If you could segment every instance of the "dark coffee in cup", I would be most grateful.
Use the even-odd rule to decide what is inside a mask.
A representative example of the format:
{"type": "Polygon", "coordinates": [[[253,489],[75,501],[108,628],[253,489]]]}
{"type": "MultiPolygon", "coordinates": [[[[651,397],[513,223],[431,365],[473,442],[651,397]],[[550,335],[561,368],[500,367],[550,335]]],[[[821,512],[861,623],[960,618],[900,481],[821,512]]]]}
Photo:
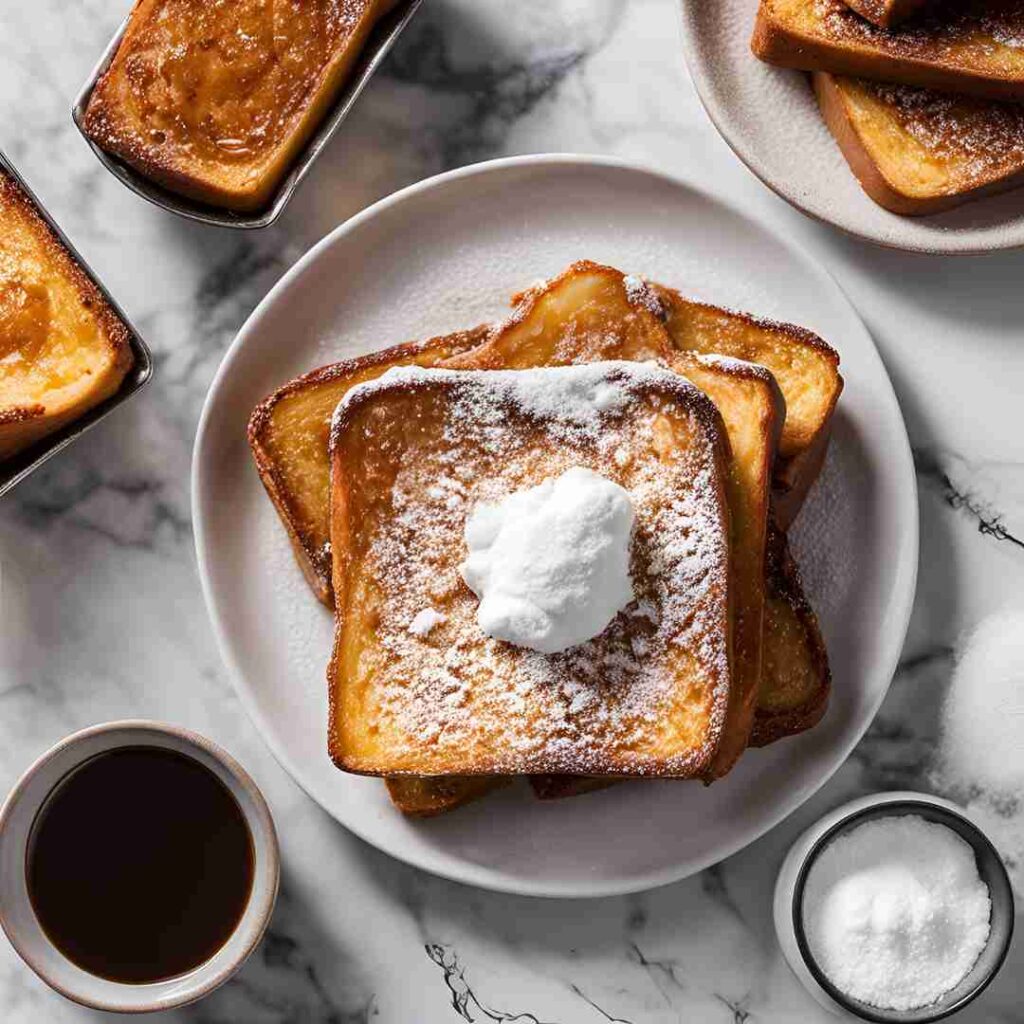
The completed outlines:
{"type": "Polygon", "coordinates": [[[232,935],[248,904],[254,877],[253,841],[244,816],[234,796],[214,773],[192,757],[162,747],[124,747],[99,754],[75,768],[57,784],[35,817],[27,849],[26,872],[31,907],[48,938],[68,959],[93,975],[123,983],[149,983],[188,973],[210,959],[232,935]]]}

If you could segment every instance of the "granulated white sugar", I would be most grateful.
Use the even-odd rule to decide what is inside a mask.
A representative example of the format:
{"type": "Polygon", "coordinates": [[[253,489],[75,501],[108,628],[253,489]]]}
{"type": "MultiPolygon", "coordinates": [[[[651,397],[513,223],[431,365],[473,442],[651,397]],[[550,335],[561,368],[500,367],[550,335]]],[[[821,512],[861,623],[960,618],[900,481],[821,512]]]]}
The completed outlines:
{"type": "Polygon", "coordinates": [[[804,889],[803,918],[810,953],[830,981],[844,993],[879,1008],[906,1010],[929,1006],[967,976],[986,944],[990,929],[991,904],[987,887],[980,877],[972,848],[951,829],[913,814],[870,820],[833,840],[813,863],[804,889]]]}
{"type": "Polygon", "coordinates": [[[1018,895],[1024,894],[1024,808],[1021,803],[1024,792],[1024,609],[1009,609],[986,618],[964,637],[960,645],[942,714],[940,738],[933,775],[936,786],[967,805],[969,810],[990,834],[1005,859],[1018,895]]]}

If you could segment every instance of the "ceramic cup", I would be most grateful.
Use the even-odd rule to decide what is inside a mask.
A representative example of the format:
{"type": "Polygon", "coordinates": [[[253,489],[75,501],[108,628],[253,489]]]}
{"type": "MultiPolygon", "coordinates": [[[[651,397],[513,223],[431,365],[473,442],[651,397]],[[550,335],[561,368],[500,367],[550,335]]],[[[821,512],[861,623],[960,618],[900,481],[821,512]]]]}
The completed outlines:
{"type": "Polygon", "coordinates": [[[931,1024],[961,1010],[984,990],[1001,967],[1009,947],[1014,925],[1014,897],[1006,869],[991,842],[957,805],[932,795],[910,792],[891,792],[859,798],[829,813],[798,838],[780,868],[774,895],[774,921],[780,948],[794,974],[820,1005],[845,1020],[875,1022],[879,1024],[931,1024]],[[991,921],[988,942],[971,971],[961,982],[932,1005],[908,1011],[893,1011],[870,1006],[839,991],[825,976],[811,954],[804,935],[802,905],[805,880],[815,860],[831,841],[869,820],[902,815],[916,815],[952,829],[973,848],[980,878],[988,887],[991,903],[991,921]]]}
{"type": "Polygon", "coordinates": [[[0,923],[18,954],[47,984],[71,1000],[96,1009],[132,1013],[171,1009],[204,997],[228,979],[253,951],[267,927],[276,899],[279,874],[279,854],[275,830],[267,804],[253,780],[232,757],[207,739],[178,727],[149,721],[129,720],[93,726],[67,737],[39,758],[21,777],[0,811],[0,923]],[[46,936],[36,918],[29,897],[25,870],[28,842],[36,814],[54,788],[70,771],[97,755],[119,748],[143,746],[163,748],[191,757],[213,772],[235,798],[249,827],[254,853],[254,878],[248,904],[231,937],[208,961],[184,975],[146,984],[129,984],[103,979],[84,970],[65,957],[46,936]]]}

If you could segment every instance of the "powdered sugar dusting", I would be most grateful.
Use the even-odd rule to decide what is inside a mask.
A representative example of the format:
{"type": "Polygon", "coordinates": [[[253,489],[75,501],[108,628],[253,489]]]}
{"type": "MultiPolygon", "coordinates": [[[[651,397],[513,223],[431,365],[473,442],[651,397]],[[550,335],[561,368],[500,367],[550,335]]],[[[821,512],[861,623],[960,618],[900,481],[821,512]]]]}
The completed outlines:
{"type": "Polygon", "coordinates": [[[952,185],[963,187],[976,184],[1021,167],[1024,163],[1024,106],[952,95],[908,86],[863,82],[862,87],[873,93],[886,106],[898,125],[931,155],[944,162],[952,185]]]}
{"type": "Polygon", "coordinates": [[[336,416],[336,429],[344,429],[345,411],[384,389],[419,387],[443,390],[444,418],[433,439],[402,460],[391,488],[388,514],[375,526],[367,548],[366,569],[380,595],[372,676],[372,711],[398,762],[435,763],[439,770],[485,763],[490,771],[614,772],[687,774],[699,769],[706,739],[718,734],[729,675],[725,597],[728,557],[720,478],[706,402],[692,385],[662,368],[624,362],[531,371],[399,370],[352,391],[336,416]],[[629,492],[636,514],[630,572],[637,597],[598,637],[553,656],[515,647],[483,635],[476,621],[477,602],[458,575],[467,511],[580,465],[618,481],[629,492]],[[424,637],[410,635],[408,623],[426,606],[446,616],[424,637]],[[658,459],[669,421],[689,442],[674,444],[672,459],[658,459]]]}

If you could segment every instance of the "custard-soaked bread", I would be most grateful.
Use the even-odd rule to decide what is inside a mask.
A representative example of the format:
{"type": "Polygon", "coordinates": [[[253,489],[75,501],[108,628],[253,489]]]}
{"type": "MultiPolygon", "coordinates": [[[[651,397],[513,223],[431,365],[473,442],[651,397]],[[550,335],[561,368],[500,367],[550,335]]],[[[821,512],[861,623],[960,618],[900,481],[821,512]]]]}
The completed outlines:
{"type": "Polygon", "coordinates": [[[825,121],[866,193],[878,204],[899,214],[920,215],[944,211],[965,202],[1024,184],[1024,105],[950,94],[903,85],[893,85],[815,72],[814,87],[825,121]]]}
{"type": "Polygon", "coordinates": [[[762,687],[750,745],[763,746],[809,729],[821,719],[826,711],[831,687],[831,677],[826,649],[817,619],[805,596],[797,567],[790,552],[786,535],[778,529],[769,528],[766,555],[766,573],[765,630],[763,652],[763,678],[771,683],[762,687]]]}
{"type": "Polygon", "coordinates": [[[256,407],[248,424],[248,440],[262,481],[283,522],[299,565],[318,598],[333,609],[329,528],[329,478],[328,437],[332,413],[345,394],[355,385],[376,378],[394,366],[410,365],[431,366],[478,345],[486,338],[489,328],[481,327],[420,342],[400,345],[361,357],[325,366],[286,383],[256,407]]]}
{"type": "Polygon", "coordinates": [[[0,169],[0,411],[0,459],[7,458],[82,415],[117,391],[133,362],[128,329],[40,215],[20,186],[0,169]]]}
{"type": "Polygon", "coordinates": [[[625,276],[616,269],[584,260],[573,264],[555,278],[513,297],[514,310],[508,320],[490,335],[483,346],[447,361],[449,368],[500,369],[567,365],[618,359],[642,361],[652,359],[669,360],[671,347],[662,322],[663,315],[659,302],[647,284],[638,278],[625,276]]]}
{"type": "Polygon", "coordinates": [[[169,189],[206,203],[237,210],[255,210],[267,204],[279,182],[329,108],[349,74],[377,20],[393,5],[389,0],[138,0],[110,67],[99,80],[89,100],[84,119],[84,131],[97,144],[169,189]]]}
{"type": "Polygon", "coordinates": [[[449,812],[476,800],[512,782],[511,777],[479,776],[420,777],[414,776],[393,776],[385,779],[388,794],[395,807],[407,816],[421,818],[433,817],[449,812]]]}
{"type": "MultiPolygon", "coordinates": [[[[720,411],[732,453],[727,470],[727,493],[730,515],[734,623],[733,634],[733,687],[722,741],[705,779],[709,782],[728,773],[748,746],[762,686],[763,619],[765,598],[765,555],[771,473],[779,432],[784,417],[784,403],[773,377],[765,368],[727,358],[676,352],[671,366],[702,390],[720,411]]],[[[529,780],[538,798],[549,799],[577,795],[606,787],[610,780],[567,776],[535,775],[529,780]]]]}
{"type": "Polygon", "coordinates": [[[859,14],[883,28],[890,28],[903,21],[925,6],[930,0],[845,0],[848,6],[859,14]]]}
{"type": "Polygon", "coordinates": [[[665,325],[674,347],[681,351],[726,356],[766,367],[773,374],[785,401],[785,415],[774,473],[774,508],[777,520],[787,527],[795,518],[823,463],[830,433],[831,418],[843,386],[838,354],[817,335],[803,328],[688,300],[672,289],[659,285],[652,285],[665,312],[665,325]]]}
{"type": "Polygon", "coordinates": [[[731,588],[725,475],[728,449],[719,415],[701,391],[668,370],[622,362],[520,372],[456,372],[405,367],[350,392],[337,411],[331,437],[332,539],[337,631],[330,671],[329,751],[338,766],[359,773],[424,776],[550,772],[620,776],[694,777],[706,771],[720,742],[731,683],[731,588]],[[635,598],[595,639],[548,656],[492,639],[476,623],[477,601],[460,576],[466,518],[473,508],[559,475],[573,466],[586,466],[627,489],[635,511],[630,570],[635,598]],[[428,607],[443,617],[425,636],[409,631],[412,620],[428,607]]]}
{"type": "MultiPolygon", "coordinates": [[[[817,619],[803,591],[797,567],[790,552],[785,534],[769,525],[766,555],[762,653],[762,675],[756,710],[748,743],[752,747],[762,747],[810,729],[822,719],[827,709],[831,688],[831,676],[826,648],[817,619]]],[[[545,800],[567,798],[603,789],[612,783],[607,779],[560,775],[533,775],[529,780],[536,796],[545,800]]],[[[459,806],[483,794],[473,793],[451,807],[459,806]]],[[[453,779],[452,791],[459,791],[453,779]]]]}
{"type": "Polygon", "coordinates": [[[903,26],[890,30],[877,27],[856,14],[841,0],[761,0],[751,46],[756,57],[780,66],[875,79],[999,99],[1024,100],[1024,50],[1019,43],[1024,36],[1024,4],[1017,0],[945,0],[903,26]]]}

